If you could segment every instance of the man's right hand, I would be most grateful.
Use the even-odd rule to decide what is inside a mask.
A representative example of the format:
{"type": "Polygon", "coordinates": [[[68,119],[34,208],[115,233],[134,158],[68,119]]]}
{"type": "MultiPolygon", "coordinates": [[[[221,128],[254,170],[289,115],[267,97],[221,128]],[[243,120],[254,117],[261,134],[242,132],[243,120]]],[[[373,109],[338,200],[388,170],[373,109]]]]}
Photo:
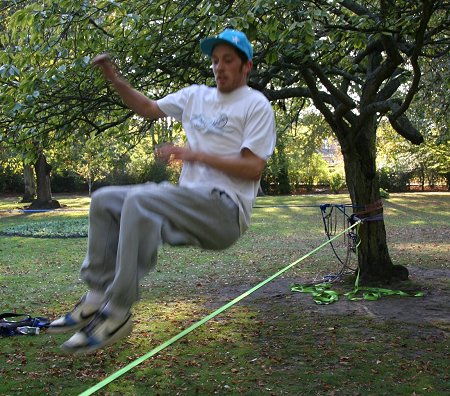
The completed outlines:
{"type": "Polygon", "coordinates": [[[98,67],[100,68],[104,76],[107,80],[112,81],[116,76],[116,71],[115,67],[111,61],[109,56],[107,53],[96,56],[92,61],[93,66],[98,67]]]}

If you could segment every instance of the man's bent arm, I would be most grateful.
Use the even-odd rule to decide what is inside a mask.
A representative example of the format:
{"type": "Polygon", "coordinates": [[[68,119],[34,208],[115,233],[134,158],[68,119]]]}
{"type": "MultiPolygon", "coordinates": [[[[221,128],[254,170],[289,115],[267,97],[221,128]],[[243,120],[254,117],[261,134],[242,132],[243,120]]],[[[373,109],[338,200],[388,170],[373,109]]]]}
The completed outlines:
{"type": "Polygon", "coordinates": [[[196,152],[197,162],[203,163],[219,170],[229,175],[245,179],[257,181],[260,179],[265,166],[266,162],[248,149],[241,150],[240,156],[235,158],[227,158],[200,152],[196,152]]]}
{"type": "Polygon", "coordinates": [[[219,170],[231,176],[238,177],[244,179],[256,181],[260,179],[266,163],[266,161],[254,154],[251,150],[244,148],[241,152],[239,156],[231,158],[227,157],[222,157],[198,151],[193,151],[186,147],[173,146],[169,144],[159,148],[157,154],[160,158],[165,159],[171,158],[186,161],[203,163],[209,166],[219,170]]]}

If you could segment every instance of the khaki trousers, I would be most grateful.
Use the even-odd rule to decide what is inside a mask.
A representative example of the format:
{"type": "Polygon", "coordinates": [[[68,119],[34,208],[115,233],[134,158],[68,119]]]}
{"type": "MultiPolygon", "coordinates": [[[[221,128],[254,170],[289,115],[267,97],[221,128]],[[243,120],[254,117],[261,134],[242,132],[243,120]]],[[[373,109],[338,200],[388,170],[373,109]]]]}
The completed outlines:
{"type": "Polygon", "coordinates": [[[92,290],[104,293],[107,300],[117,307],[128,308],[139,299],[139,280],[156,265],[158,248],[165,243],[171,245],[192,245],[207,249],[225,249],[234,243],[240,236],[237,205],[221,190],[191,189],[177,186],[167,183],[147,183],[142,185],[105,187],[94,192],[90,205],[88,242],[87,253],[81,268],[81,277],[92,290]]]}

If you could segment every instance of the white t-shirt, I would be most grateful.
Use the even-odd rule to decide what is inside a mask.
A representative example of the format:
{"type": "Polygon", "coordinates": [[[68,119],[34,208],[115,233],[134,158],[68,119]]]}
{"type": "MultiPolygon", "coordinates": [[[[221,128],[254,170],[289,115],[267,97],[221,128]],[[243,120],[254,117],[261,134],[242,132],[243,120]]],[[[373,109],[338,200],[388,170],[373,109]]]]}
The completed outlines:
{"type": "MultiPolygon", "coordinates": [[[[229,93],[223,94],[215,88],[208,87],[204,85],[192,85],[165,97],[157,101],[159,107],[166,115],[181,121],[186,134],[190,149],[223,157],[237,157],[244,148],[250,149],[255,155],[267,161],[274,150],[276,136],[274,115],[270,103],[263,94],[247,86],[241,87],[229,93]]],[[[188,188],[205,187],[225,191],[239,207],[241,233],[248,229],[252,207],[258,191],[259,181],[246,180],[228,175],[216,169],[201,163],[184,162],[179,184],[188,188]]]]}

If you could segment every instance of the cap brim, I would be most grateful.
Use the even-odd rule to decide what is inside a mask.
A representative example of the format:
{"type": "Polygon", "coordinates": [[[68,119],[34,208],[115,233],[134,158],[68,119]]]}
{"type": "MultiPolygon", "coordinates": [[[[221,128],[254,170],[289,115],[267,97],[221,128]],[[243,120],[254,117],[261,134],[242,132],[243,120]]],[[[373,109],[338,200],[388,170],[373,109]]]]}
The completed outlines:
{"type": "Polygon", "coordinates": [[[228,41],[220,38],[212,37],[211,38],[207,38],[203,40],[200,42],[200,46],[202,53],[211,57],[212,55],[213,50],[216,45],[220,43],[224,43],[230,45],[234,47],[234,45],[228,41]]]}

